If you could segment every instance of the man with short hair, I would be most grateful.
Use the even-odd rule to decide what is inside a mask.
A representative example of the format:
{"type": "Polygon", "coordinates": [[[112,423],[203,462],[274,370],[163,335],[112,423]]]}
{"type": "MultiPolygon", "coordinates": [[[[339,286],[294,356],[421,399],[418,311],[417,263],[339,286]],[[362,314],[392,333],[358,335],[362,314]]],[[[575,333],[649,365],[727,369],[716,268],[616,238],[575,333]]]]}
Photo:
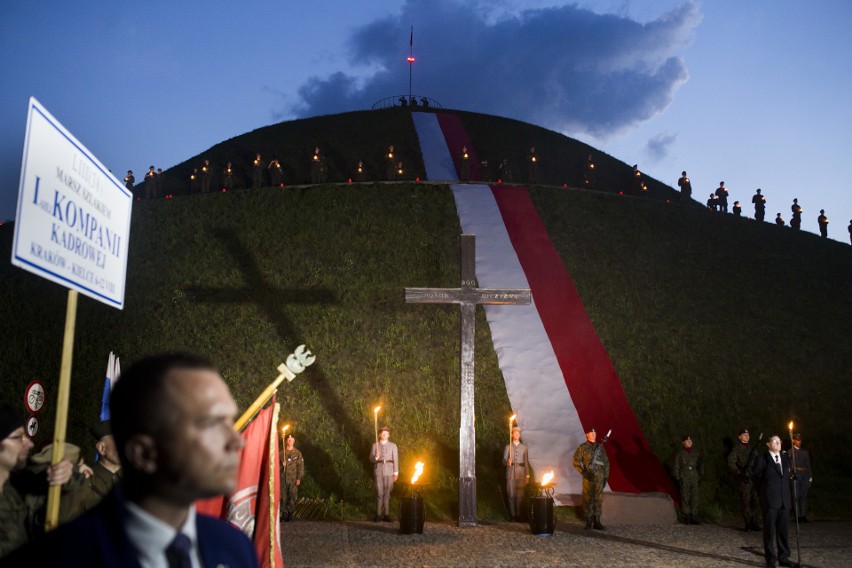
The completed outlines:
{"type": "Polygon", "coordinates": [[[681,201],[688,202],[691,198],[692,193],[692,189],[691,182],[688,176],[686,171],[682,171],[682,176],[678,180],[677,184],[681,190],[681,201]]]}
{"type": "Polygon", "coordinates": [[[715,190],[715,194],[717,198],[717,208],[719,211],[727,213],[728,209],[728,197],[729,193],[727,188],[725,186],[725,182],[721,180],[719,187],[715,190]]]}
{"type": "Polygon", "coordinates": [[[113,433],[124,475],[121,483],[93,510],[48,534],[43,540],[19,549],[10,560],[34,566],[58,566],[66,563],[68,551],[73,549],[75,564],[81,566],[174,566],[189,567],[227,565],[233,567],[258,566],[254,547],[244,534],[226,522],[195,513],[194,501],[231,492],[235,488],[239,453],[245,442],[233,429],[237,407],[220,373],[208,360],[194,355],[174,353],[145,358],[127,369],[113,389],[110,400],[113,433]]]}
{"type": "Polygon", "coordinates": [[[609,477],[610,467],[607,455],[603,445],[596,443],[596,431],[594,427],[586,432],[586,441],[576,449],[573,458],[573,466],[583,477],[582,491],[583,509],[586,521],[585,529],[605,530],[605,527],[601,524],[603,491],[609,477]]]}
{"type": "Polygon", "coordinates": [[[821,238],[827,238],[827,229],[829,222],[824,210],[820,210],[820,214],[818,217],[818,222],[820,233],[821,238]]]}
{"type": "Polygon", "coordinates": [[[755,195],[752,198],[752,203],[754,204],[755,214],[755,220],[759,221],[763,221],[765,216],[766,202],[765,196],[762,195],[760,187],[758,188],[755,195]]]}
{"type": "Polygon", "coordinates": [[[798,568],[798,564],[790,560],[790,549],[788,539],[788,518],[792,509],[790,486],[791,471],[789,457],[785,452],[782,456],[780,436],[772,435],[767,443],[768,451],[755,460],[753,477],[759,487],[761,504],[764,519],[763,538],[765,560],[768,567],[782,566],[798,568]],[[773,536],[775,541],[775,549],[773,549],[773,536]]]}
{"type": "Polygon", "coordinates": [[[758,503],[757,496],[751,470],[755,456],[755,449],[750,444],[750,434],[747,428],[743,428],[739,431],[738,440],[728,457],[728,465],[730,472],[734,475],[739,487],[741,500],[741,507],[746,532],[752,530],[756,531],[761,530],[756,520],[756,514],[758,503]]]}
{"type": "Polygon", "coordinates": [[[504,448],[503,457],[503,464],[506,468],[506,482],[510,513],[513,521],[522,521],[522,508],[525,489],[530,477],[529,472],[528,450],[526,446],[520,442],[521,430],[517,425],[512,430],[512,442],[504,448]]]}
{"type": "Polygon", "coordinates": [[[389,441],[390,431],[389,427],[383,426],[380,430],[380,437],[379,442],[373,444],[369,459],[374,465],[374,478],[377,498],[376,513],[373,522],[381,521],[390,522],[389,507],[390,496],[393,489],[393,483],[398,480],[399,468],[399,460],[397,444],[389,441]]]}
{"type": "Polygon", "coordinates": [[[285,502],[285,509],[283,520],[287,522],[292,521],[296,502],[298,498],[298,490],[305,471],[304,466],[304,460],[300,450],[295,448],[295,436],[291,433],[286,436],[285,441],[285,448],[282,457],[282,469],[283,493],[282,497],[285,502]]]}

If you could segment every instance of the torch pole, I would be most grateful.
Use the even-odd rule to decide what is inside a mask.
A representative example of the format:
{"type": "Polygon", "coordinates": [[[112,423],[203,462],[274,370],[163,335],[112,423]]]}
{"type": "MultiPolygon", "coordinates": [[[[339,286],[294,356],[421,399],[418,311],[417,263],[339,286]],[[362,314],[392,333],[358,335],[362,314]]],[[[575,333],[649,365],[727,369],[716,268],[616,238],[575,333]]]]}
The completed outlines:
{"type": "Polygon", "coordinates": [[[789,433],[791,444],[791,465],[793,472],[792,480],[794,509],[796,520],[796,536],[797,558],[798,565],[801,566],[800,532],[800,528],[799,519],[800,515],[799,511],[798,494],[798,483],[796,469],[795,447],[793,439],[793,420],[789,424],[789,433]]]}
{"type": "Polygon", "coordinates": [[[377,420],[378,413],[381,407],[377,406],[374,410],[374,424],[375,438],[376,458],[378,461],[379,455],[379,446],[377,420]]]}
{"type": "Polygon", "coordinates": [[[507,456],[507,466],[510,467],[512,466],[512,446],[513,438],[512,433],[513,427],[513,423],[516,417],[516,414],[513,414],[509,420],[509,442],[507,456]]]}

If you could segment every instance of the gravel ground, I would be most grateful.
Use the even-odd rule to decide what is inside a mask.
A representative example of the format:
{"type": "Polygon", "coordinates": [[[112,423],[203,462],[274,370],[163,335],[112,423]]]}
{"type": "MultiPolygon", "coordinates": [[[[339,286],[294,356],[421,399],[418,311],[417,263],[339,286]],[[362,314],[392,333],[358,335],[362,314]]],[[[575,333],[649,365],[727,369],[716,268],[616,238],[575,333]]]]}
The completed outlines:
{"type": "MultiPolygon", "coordinates": [[[[675,525],[662,527],[634,526],[610,527],[605,531],[585,531],[579,521],[558,522],[553,536],[533,536],[527,525],[516,523],[489,523],[471,528],[459,528],[453,524],[427,522],[422,535],[400,535],[398,523],[296,521],[282,524],[283,553],[286,567],[359,567],[363,566],[436,568],[443,567],[489,567],[548,566],[593,568],[598,567],[674,567],[678,568],[764,566],[761,534],[726,526],[707,524],[696,526],[675,525]]],[[[837,568],[852,567],[852,522],[812,522],[801,526],[800,542],[803,566],[816,568],[837,568]]],[[[795,527],[791,526],[792,559],[796,560],[795,527]]]]}

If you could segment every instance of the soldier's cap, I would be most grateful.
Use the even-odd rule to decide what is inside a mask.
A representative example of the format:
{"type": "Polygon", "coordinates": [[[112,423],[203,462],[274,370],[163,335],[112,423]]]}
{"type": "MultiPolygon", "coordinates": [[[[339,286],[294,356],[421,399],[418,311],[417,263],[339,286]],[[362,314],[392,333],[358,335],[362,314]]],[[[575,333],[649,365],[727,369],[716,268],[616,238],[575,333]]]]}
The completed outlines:
{"type": "Polygon", "coordinates": [[[110,420],[106,420],[97,423],[89,429],[89,432],[96,442],[100,441],[104,437],[112,434],[111,429],[111,424],[110,420]]]}
{"type": "Polygon", "coordinates": [[[384,426],[379,429],[379,432],[383,432],[386,431],[390,433],[390,429],[388,426],[384,426]]]}
{"type": "Polygon", "coordinates": [[[20,412],[15,407],[4,404],[0,406],[0,439],[5,439],[7,436],[20,427],[24,426],[24,419],[20,412]]]}
{"type": "Polygon", "coordinates": [[[796,433],[794,434],[793,435],[793,440],[800,441],[801,441],[801,435],[800,433],[796,433]]]}
{"type": "Polygon", "coordinates": [[[587,435],[589,433],[596,433],[596,429],[593,427],[586,431],[587,435]]]}
{"type": "Polygon", "coordinates": [[[516,431],[521,431],[521,428],[519,426],[515,426],[513,427],[512,428],[512,432],[516,431]]]}
{"type": "Polygon", "coordinates": [[[691,435],[687,435],[689,434],[683,436],[681,441],[683,442],[688,441],[686,440],[692,441],[692,439],[691,435]]]}
{"type": "Polygon", "coordinates": [[[749,434],[749,430],[746,428],[742,428],[739,432],[738,436],[739,435],[746,434],[749,434]]]}
{"type": "MultiPolygon", "coordinates": [[[[40,451],[32,456],[30,459],[31,463],[42,465],[51,463],[52,455],[52,450],[53,444],[49,444],[40,451]]],[[[64,445],[64,450],[63,459],[70,461],[72,464],[76,464],[80,456],[80,449],[78,446],[66,442],[64,445]]]]}

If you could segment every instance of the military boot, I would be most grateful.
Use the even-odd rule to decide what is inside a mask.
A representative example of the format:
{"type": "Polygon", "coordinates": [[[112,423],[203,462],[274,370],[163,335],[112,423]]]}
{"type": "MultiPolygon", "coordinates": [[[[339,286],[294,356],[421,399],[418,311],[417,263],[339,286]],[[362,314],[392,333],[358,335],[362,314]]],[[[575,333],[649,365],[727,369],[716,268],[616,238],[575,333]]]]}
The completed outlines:
{"type": "Polygon", "coordinates": [[[588,515],[586,519],[585,530],[591,530],[593,526],[594,518],[595,517],[589,516],[588,515]]]}
{"type": "Polygon", "coordinates": [[[593,529],[598,530],[606,530],[604,526],[601,524],[600,519],[599,517],[593,517],[593,529]]]}

